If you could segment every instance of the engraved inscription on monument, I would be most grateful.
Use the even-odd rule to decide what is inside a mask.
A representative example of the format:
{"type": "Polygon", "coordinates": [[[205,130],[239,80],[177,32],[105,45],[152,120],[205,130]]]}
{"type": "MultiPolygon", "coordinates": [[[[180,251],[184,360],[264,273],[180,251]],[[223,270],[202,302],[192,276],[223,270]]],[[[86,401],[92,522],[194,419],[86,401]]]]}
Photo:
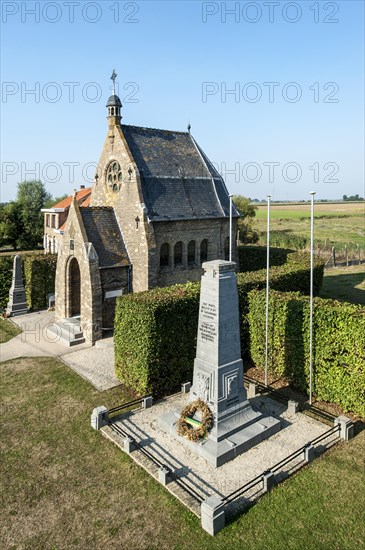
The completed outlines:
{"type": "Polygon", "coordinates": [[[215,304],[211,304],[207,302],[202,302],[201,307],[200,316],[201,322],[199,326],[199,333],[201,341],[207,342],[214,343],[216,339],[217,333],[217,327],[215,321],[217,317],[217,310],[215,304]]]}

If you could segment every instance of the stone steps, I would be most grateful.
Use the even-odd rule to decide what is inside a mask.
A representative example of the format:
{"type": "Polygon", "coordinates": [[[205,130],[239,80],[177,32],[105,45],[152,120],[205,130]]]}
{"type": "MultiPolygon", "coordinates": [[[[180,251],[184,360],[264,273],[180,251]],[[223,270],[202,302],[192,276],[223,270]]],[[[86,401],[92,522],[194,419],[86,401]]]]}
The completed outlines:
{"type": "Polygon", "coordinates": [[[62,321],[57,322],[47,329],[52,335],[52,337],[58,337],[59,341],[70,347],[80,344],[85,343],[85,339],[83,333],[80,323],[80,317],[73,318],[65,319],[62,321]]]}

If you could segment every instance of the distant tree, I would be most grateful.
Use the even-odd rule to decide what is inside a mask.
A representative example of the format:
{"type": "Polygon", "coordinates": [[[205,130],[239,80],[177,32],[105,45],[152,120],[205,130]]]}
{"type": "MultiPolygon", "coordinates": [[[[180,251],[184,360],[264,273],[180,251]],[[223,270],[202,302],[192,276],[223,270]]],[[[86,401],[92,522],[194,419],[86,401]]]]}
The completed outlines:
{"type": "Polygon", "coordinates": [[[257,242],[259,237],[253,226],[253,221],[256,215],[256,211],[258,207],[252,204],[250,198],[245,197],[241,195],[233,195],[233,202],[239,212],[240,216],[238,222],[239,238],[241,242],[246,243],[252,243],[257,242]]]}
{"type": "Polygon", "coordinates": [[[359,196],[359,194],[354,194],[356,195],[346,196],[348,195],[343,195],[343,201],[363,201],[364,199],[364,198],[359,196]]]}
{"type": "Polygon", "coordinates": [[[35,247],[41,243],[43,236],[43,215],[41,210],[49,200],[51,196],[46,190],[44,185],[41,181],[34,180],[30,181],[25,181],[18,184],[17,199],[16,201],[19,207],[22,230],[17,241],[18,246],[30,249],[35,247]]]}
{"type": "Polygon", "coordinates": [[[9,246],[15,249],[17,248],[19,238],[22,233],[22,225],[21,214],[19,206],[17,202],[10,202],[0,207],[0,247],[9,246]]]}

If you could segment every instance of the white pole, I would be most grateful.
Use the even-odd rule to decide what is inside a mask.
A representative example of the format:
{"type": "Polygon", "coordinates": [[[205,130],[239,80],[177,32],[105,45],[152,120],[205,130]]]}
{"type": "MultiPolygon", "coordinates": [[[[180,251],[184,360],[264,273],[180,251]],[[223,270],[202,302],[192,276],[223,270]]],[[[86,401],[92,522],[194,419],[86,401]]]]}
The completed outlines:
{"type": "Polygon", "coordinates": [[[232,214],[233,216],[232,209],[233,211],[232,199],[233,195],[230,194],[229,196],[230,200],[230,209],[229,228],[229,261],[232,262],[232,214]]]}
{"type": "Polygon", "coordinates": [[[313,278],[314,256],[314,199],[315,191],[310,192],[311,198],[311,232],[310,255],[310,341],[309,345],[310,349],[309,380],[309,404],[312,405],[312,395],[313,373],[313,278]]]}
{"type": "Polygon", "coordinates": [[[270,201],[271,197],[269,194],[267,197],[267,263],[266,270],[267,268],[266,281],[266,325],[265,348],[265,385],[268,386],[268,341],[269,319],[269,276],[270,254],[270,201]]]}

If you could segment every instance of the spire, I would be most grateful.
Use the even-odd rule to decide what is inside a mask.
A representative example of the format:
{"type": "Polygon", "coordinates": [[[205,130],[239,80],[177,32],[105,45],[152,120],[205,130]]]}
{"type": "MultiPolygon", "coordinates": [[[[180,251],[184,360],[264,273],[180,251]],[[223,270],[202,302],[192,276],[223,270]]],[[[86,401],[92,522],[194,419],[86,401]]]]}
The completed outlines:
{"type": "Polygon", "coordinates": [[[115,93],[115,82],[117,75],[114,69],[110,78],[113,82],[113,95],[109,97],[106,107],[108,108],[108,120],[109,128],[113,128],[115,126],[120,126],[121,116],[121,112],[122,104],[119,98],[115,93]]]}

